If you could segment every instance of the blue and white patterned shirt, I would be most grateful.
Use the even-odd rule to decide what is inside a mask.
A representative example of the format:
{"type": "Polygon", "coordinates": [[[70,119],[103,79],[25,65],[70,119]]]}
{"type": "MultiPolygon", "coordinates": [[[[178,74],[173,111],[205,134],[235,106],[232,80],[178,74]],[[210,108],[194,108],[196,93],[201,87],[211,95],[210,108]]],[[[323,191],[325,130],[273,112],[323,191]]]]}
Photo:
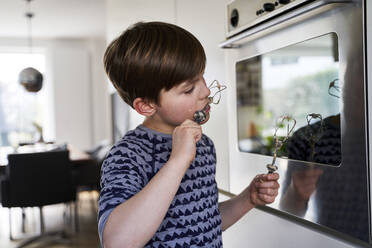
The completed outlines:
{"type": "MultiPolygon", "coordinates": [[[[155,234],[145,247],[222,247],[221,228],[221,218],[218,206],[218,191],[215,179],[216,154],[213,143],[207,136],[203,135],[201,141],[197,142],[196,156],[183,178],[179,188],[168,210],[164,219],[155,234]]],[[[109,215],[115,207],[124,202],[137,193],[144,187],[169,159],[172,147],[172,135],[160,133],[140,125],[135,129],[128,132],[110,151],[102,166],[101,184],[102,188],[99,201],[99,220],[98,227],[101,243],[104,228],[109,215]]]]}

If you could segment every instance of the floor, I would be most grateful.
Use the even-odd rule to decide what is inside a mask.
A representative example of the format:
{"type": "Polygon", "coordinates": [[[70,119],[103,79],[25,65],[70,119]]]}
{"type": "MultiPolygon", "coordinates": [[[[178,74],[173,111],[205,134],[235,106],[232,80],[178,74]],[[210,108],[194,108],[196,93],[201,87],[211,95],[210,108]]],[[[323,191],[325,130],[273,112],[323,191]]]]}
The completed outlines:
{"type": "MultiPolygon", "coordinates": [[[[100,248],[97,230],[97,207],[98,193],[94,191],[90,192],[80,192],[78,204],[79,228],[79,232],[74,232],[73,222],[68,222],[64,224],[64,220],[63,215],[66,210],[66,206],[62,204],[58,204],[44,207],[43,211],[45,222],[45,231],[59,231],[65,229],[68,235],[68,239],[61,240],[55,239],[45,239],[28,246],[28,248],[65,248],[69,247],[80,248],[100,248]]],[[[38,208],[27,208],[26,210],[25,233],[22,233],[22,213],[20,208],[14,208],[12,211],[12,233],[16,238],[23,237],[26,235],[31,235],[38,234],[40,229],[39,220],[39,212],[38,208]]],[[[8,208],[4,208],[0,206],[0,247],[13,248],[19,244],[25,239],[20,239],[16,241],[11,241],[9,238],[9,212],[8,208]]]]}

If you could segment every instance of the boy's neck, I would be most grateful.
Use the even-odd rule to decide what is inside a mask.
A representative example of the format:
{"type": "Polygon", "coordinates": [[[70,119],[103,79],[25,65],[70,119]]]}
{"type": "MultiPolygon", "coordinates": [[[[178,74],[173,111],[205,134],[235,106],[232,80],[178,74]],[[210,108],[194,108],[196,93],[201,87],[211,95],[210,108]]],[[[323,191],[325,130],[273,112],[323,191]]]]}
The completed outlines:
{"type": "Polygon", "coordinates": [[[172,134],[175,127],[166,125],[159,123],[154,120],[150,118],[145,118],[145,119],[142,124],[144,126],[147,128],[151,129],[158,132],[166,134],[172,134]]]}

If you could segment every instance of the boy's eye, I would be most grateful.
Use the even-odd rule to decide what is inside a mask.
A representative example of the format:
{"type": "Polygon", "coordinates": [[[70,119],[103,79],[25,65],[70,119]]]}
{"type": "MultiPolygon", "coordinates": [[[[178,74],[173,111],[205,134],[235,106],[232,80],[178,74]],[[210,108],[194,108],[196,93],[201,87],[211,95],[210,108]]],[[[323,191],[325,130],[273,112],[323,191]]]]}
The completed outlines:
{"type": "Polygon", "coordinates": [[[194,87],[190,88],[189,90],[185,91],[185,94],[191,94],[193,92],[194,88],[194,87]]]}

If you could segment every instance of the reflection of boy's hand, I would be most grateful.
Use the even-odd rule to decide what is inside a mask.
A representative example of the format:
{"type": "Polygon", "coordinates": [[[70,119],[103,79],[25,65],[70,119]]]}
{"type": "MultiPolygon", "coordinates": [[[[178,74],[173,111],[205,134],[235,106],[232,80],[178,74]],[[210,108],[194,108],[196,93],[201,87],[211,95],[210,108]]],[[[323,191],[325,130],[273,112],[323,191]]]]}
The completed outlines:
{"type": "Polygon", "coordinates": [[[270,174],[261,174],[256,176],[252,181],[249,187],[249,191],[251,203],[255,205],[255,206],[259,205],[263,205],[273,203],[277,195],[278,195],[279,183],[277,182],[279,178],[279,174],[277,173],[272,173],[270,174]]]}
{"type": "Polygon", "coordinates": [[[313,192],[315,191],[316,187],[319,177],[323,174],[323,170],[319,168],[311,168],[306,170],[294,172],[292,175],[292,181],[294,189],[296,193],[296,197],[301,200],[308,200],[313,192]]]}
{"type": "Polygon", "coordinates": [[[200,140],[202,135],[202,131],[201,126],[194,122],[190,120],[186,120],[179,126],[174,129],[172,136],[172,149],[171,158],[181,159],[181,161],[188,161],[188,166],[192,162],[195,157],[196,153],[196,143],[200,140]]]}

